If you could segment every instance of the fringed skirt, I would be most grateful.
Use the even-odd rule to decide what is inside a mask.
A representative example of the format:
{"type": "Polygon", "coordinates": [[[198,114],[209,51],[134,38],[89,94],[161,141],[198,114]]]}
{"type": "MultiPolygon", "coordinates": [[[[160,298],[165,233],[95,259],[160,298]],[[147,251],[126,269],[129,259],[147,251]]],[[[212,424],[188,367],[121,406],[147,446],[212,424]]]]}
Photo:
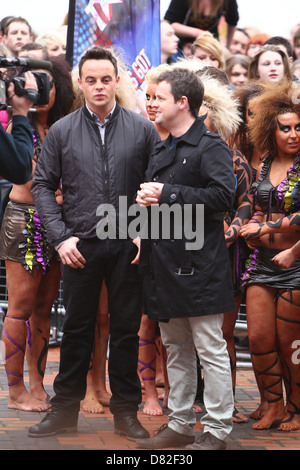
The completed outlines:
{"type": "Polygon", "coordinates": [[[49,245],[46,232],[42,225],[37,211],[34,204],[32,204],[9,201],[5,210],[2,222],[0,234],[0,257],[5,260],[9,260],[21,263],[28,272],[32,273],[33,268],[42,269],[44,274],[50,269],[50,262],[53,260],[60,261],[59,256],[53,246],[49,245]]]}

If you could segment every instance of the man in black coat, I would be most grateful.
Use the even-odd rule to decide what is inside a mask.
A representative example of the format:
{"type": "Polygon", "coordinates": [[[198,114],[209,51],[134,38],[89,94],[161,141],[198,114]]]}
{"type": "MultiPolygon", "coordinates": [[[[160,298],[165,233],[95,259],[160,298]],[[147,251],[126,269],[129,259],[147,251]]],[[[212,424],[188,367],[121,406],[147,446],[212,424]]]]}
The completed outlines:
{"type": "Polygon", "coordinates": [[[159,431],[155,437],[136,441],[140,446],[152,449],[187,446],[188,449],[224,449],[226,436],[232,431],[233,398],[230,365],[226,343],[222,334],[223,313],[234,309],[233,291],[228,253],[224,239],[223,212],[231,210],[234,199],[235,185],[231,153],[219,136],[208,131],[198,113],[203,97],[203,86],[199,78],[192,72],[178,67],[159,76],[156,94],[156,122],[170,131],[170,137],[156,146],[146,174],[146,180],[137,195],[137,202],[148,209],[151,215],[150,233],[156,233],[156,239],[142,240],[140,260],[140,268],[146,270],[145,287],[148,314],[151,319],[159,321],[162,339],[167,351],[168,360],[167,364],[170,387],[168,406],[171,410],[169,426],[159,431]],[[204,401],[206,413],[202,420],[204,432],[200,439],[195,442],[193,405],[197,386],[195,347],[197,351],[204,375],[204,401]],[[163,211],[162,223],[165,227],[154,227],[158,220],[156,213],[159,207],[163,211]],[[166,207],[172,210],[169,219],[166,207]]]}

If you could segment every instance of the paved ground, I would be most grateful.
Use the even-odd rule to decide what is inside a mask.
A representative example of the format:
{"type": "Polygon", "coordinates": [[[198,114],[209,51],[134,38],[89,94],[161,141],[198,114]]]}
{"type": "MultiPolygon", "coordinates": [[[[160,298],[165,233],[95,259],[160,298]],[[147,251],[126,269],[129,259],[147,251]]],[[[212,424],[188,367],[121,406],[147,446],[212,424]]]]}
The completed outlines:
{"type": "MultiPolygon", "coordinates": [[[[126,455],[128,459],[139,456],[138,447],[135,443],[114,434],[112,416],[106,407],[105,413],[100,415],[80,414],[78,432],[73,434],[64,434],[49,438],[31,438],[27,436],[27,428],[41,420],[44,414],[23,412],[7,409],[8,388],[3,364],[0,368],[0,450],[102,450],[107,464],[125,464],[124,460],[119,462],[107,459],[115,459],[119,456],[126,455]]],[[[227,450],[300,450],[300,432],[283,433],[274,429],[266,431],[254,431],[251,427],[253,420],[243,424],[234,424],[233,431],[228,440],[227,450]]],[[[258,406],[258,393],[252,369],[238,369],[237,386],[237,400],[241,411],[248,415],[258,406]]],[[[49,394],[53,394],[52,386],[53,380],[58,371],[59,347],[50,348],[45,381],[45,387],[49,394]]],[[[150,434],[168,420],[167,415],[160,417],[153,417],[145,416],[140,410],[139,417],[144,426],[149,430],[150,434]]],[[[160,453],[151,452],[152,465],[156,463],[160,453]]],[[[201,426],[200,422],[201,414],[199,414],[195,431],[201,432],[201,426]]],[[[128,462],[130,466],[137,466],[133,460],[128,462]]],[[[170,462],[174,464],[179,462],[170,462]]]]}

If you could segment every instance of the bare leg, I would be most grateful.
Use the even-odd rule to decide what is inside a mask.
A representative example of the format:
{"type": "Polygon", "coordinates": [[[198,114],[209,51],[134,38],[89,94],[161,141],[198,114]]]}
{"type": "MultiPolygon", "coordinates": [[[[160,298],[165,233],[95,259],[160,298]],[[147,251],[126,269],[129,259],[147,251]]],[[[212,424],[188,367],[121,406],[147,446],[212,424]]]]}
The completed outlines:
{"type": "Polygon", "coordinates": [[[284,407],[282,383],[282,370],[276,346],[276,306],[274,301],[276,290],[265,286],[256,285],[248,287],[247,294],[247,312],[249,341],[252,358],[253,367],[259,380],[268,404],[268,409],[260,420],[252,426],[255,429],[268,429],[273,426],[281,423],[284,415],[284,407]]]}
{"type": "Polygon", "coordinates": [[[9,387],[8,408],[17,409],[24,411],[45,411],[50,406],[37,399],[30,393],[26,389],[23,378],[24,362],[27,334],[29,331],[29,318],[32,312],[38,288],[41,281],[42,272],[34,269],[32,274],[28,273],[19,262],[6,261],[6,269],[8,296],[9,298],[8,309],[4,324],[4,328],[3,341],[5,346],[6,364],[6,369],[9,387]]]}
{"type": "MultiPolygon", "coordinates": [[[[236,353],[234,337],[234,330],[236,322],[238,312],[241,304],[242,296],[235,296],[235,310],[224,314],[223,329],[223,336],[227,343],[227,348],[230,359],[232,378],[233,393],[235,397],[236,379],[236,353]]],[[[233,422],[240,423],[248,422],[248,418],[237,410],[235,406],[233,416],[233,422]]]]}
{"type": "Polygon", "coordinates": [[[99,402],[95,391],[93,377],[93,358],[92,356],[90,364],[90,368],[87,375],[87,384],[85,397],[81,402],[80,407],[83,412],[99,414],[104,413],[103,405],[99,402]]]}
{"type": "Polygon", "coordinates": [[[26,347],[26,358],[29,370],[30,388],[30,393],[36,398],[44,402],[47,402],[47,394],[43,386],[43,380],[46,366],[51,323],[51,310],[58,293],[61,271],[61,263],[54,260],[51,264],[50,270],[47,274],[43,275],[38,289],[34,306],[30,319],[32,348],[26,347]]]}
{"type": "Polygon", "coordinates": [[[155,340],[156,322],[150,320],[146,314],[142,315],[141,324],[139,332],[140,341],[139,342],[139,354],[140,374],[144,383],[145,395],[145,402],[143,410],[144,414],[155,416],[159,416],[163,414],[159,401],[155,381],[155,373],[156,347],[155,340]]]}
{"type": "Polygon", "coordinates": [[[286,409],[286,414],[282,422],[278,428],[283,431],[295,431],[300,429],[300,362],[299,358],[300,342],[300,290],[281,293],[278,297],[277,304],[277,331],[280,351],[280,355],[283,367],[283,372],[287,398],[286,409]]]}
{"type": "Polygon", "coordinates": [[[100,403],[104,406],[109,406],[111,395],[107,390],[106,385],[106,371],[107,355],[109,336],[109,322],[108,299],[107,290],[104,282],[100,293],[100,299],[95,335],[95,344],[94,361],[92,373],[93,377],[93,381],[97,397],[100,403]]]}

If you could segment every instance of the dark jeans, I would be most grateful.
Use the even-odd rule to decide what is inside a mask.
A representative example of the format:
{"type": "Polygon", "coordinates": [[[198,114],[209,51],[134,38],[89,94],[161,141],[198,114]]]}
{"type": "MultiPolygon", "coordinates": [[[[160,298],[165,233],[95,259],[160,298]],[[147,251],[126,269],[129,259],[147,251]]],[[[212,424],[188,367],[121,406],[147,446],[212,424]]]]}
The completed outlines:
{"type": "Polygon", "coordinates": [[[77,246],[86,260],[85,268],[81,269],[75,269],[65,266],[63,275],[64,287],[64,301],[66,313],[61,349],[60,369],[54,383],[54,390],[56,395],[52,400],[53,409],[65,409],[73,412],[79,410],[80,402],[85,397],[86,387],[86,378],[89,367],[94,341],[95,324],[102,282],[105,278],[108,292],[108,302],[110,322],[110,339],[108,367],[110,384],[112,395],[110,406],[111,411],[115,416],[130,415],[135,415],[141,400],[141,387],[137,372],[138,346],[138,334],[142,310],[142,282],[137,273],[137,266],[130,264],[136,255],[137,249],[131,240],[100,240],[96,238],[88,240],[80,240],[77,246]]]}

